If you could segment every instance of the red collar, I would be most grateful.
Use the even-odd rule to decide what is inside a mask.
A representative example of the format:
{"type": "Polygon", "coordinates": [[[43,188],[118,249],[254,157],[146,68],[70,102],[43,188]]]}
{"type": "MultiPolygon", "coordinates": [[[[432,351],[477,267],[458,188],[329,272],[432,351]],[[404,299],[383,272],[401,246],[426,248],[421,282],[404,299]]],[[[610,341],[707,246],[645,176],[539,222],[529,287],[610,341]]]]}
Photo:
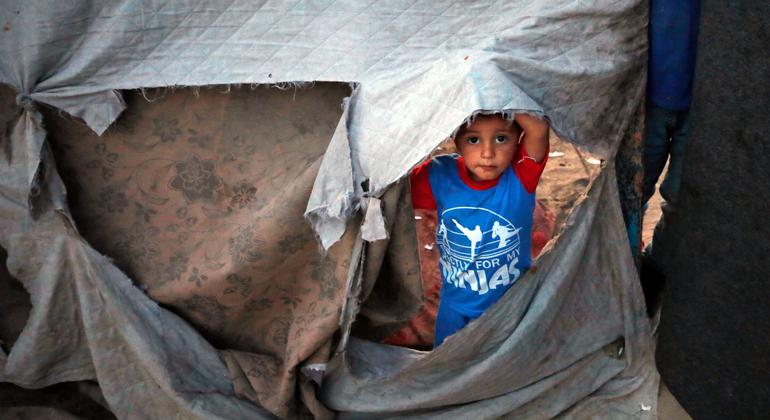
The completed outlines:
{"type": "Polygon", "coordinates": [[[499,177],[495,179],[486,181],[476,181],[471,178],[469,174],[469,171],[465,165],[462,156],[459,156],[457,160],[457,167],[459,176],[468,187],[475,190],[485,190],[493,187],[497,185],[499,181],[499,177]]]}

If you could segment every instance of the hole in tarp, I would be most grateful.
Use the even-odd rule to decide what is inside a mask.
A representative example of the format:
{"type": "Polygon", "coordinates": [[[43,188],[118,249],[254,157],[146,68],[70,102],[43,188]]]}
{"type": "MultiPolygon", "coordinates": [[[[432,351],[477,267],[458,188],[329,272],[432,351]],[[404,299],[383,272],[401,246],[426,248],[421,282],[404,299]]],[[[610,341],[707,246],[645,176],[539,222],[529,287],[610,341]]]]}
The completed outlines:
{"type": "MultiPolygon", "coordinates": [[[[536,195],[536,208],[533,216],[532,245],[531,254],[534,263],[546,244],[553,238],[560,234],[569,215],[581,197],[585,194],[590,183],[594,180],[601,170],[601,160],[581,148],[566,140],[561,139],[551,130],[548,162],[538,184],[536,195]]],[[[422,350],[428,350],[432,348],[434,336],[434,329],[438,306],[441,283],[441,269],[439,261],[439,250],[436,243],[438,231],[436,210],[415,209],[416,229],[423,287],[424,306],[408,323],[383,342],[422,350]]],[[[448,139],[435,149],[431,157],[440,155],[456,153],[456,148],[453,140],[448,139]]]]}
{"type": "Polygon", "coordinates": [[[340,269],[322,258],[315,236],[303,215],[320,163],[342,114],[341,103],[351,93],[348,83],[317,83],[282,89],[248,86],[160,89],[122,92],[127,108],[102,136],[98,136],[81,122],[55,111],[43,114],[59,172],[67,188],[69,206],[79,232],[97,250],[108,257],[155,300],[180,314],[217,347],[280,354],[295,336],[288,335],[299,321],[312,322],[310,316],[334,314],[340,287],[335,281],[340,269]]]}
{"type": "Polygon", "coordinates": [[[19,281],[12,277],[7,268],[7,252],[4,248],[0,247],[0,307],[3,311],[0,315],[0,346],[5,353],[8,354],[26,325],[32,307],[30,299],[30,296],[19,281]]]}

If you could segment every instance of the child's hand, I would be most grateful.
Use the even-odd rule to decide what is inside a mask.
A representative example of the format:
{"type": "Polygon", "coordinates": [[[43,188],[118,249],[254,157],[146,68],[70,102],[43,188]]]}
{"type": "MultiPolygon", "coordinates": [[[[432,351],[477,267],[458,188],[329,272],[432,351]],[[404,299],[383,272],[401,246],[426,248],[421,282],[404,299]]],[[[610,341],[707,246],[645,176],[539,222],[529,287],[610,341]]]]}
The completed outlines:
{"type": "Polygon", "coordinates": [[[522,141],[526,149],[527,155],[534,159],[538,162],[542,162],[548,150],[549,140],[549,124],[546,119],[542,119],[523,113],[517,113],[514,120],[520,125],[524,132],[522,141]]]}

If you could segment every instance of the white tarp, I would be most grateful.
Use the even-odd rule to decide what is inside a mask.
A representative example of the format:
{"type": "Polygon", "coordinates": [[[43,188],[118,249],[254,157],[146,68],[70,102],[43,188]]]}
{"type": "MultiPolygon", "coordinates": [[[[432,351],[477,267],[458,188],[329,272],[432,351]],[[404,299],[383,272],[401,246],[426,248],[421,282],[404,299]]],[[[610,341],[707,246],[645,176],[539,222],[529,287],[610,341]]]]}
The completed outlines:
{"type": "Polygon", "coordinates": [[[371,192],[379,192],[421,160],[467,116],[478,109],[527,110],[548,115],[557,133],[606,158],[613,155],[637,102],[628,100],[642,91],[646,36],[646,2],[635,1],[546,2],[536,1],[459,2],[453,1],[143,1],[54,3],[46,1],[4,2],[0,17],[9,30],[2,32],[0,80],[17,88],[22,99],[45,103],[84,119],[97,133],[103,132],[124,108],[116,89],[174,86],[309,81],[340,81],[358,84],[349,104],[346,138],[338,140],[350,149],[351,163],[337,161],[348,156],[338,152],[323,167],[308,209],[326,248],[338,238],[340,232],[331,227],[332,220],[350,214],[353,199],[361,196],[360,182],[369,178],[371,192]]]}

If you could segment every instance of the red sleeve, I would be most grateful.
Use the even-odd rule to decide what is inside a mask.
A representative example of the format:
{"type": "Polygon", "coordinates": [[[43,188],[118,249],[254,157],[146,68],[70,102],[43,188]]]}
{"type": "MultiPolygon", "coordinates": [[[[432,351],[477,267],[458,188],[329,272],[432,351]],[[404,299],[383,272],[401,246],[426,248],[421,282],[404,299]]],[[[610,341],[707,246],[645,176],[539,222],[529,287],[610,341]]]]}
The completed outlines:
{"type": "Polygon", "coordinates": [[[537,162],[527,154],[523,141],[519,145],[515,153],[513,162],[512,163],[514,171],[522,183],[526,190],[530,193],[534,193],[545,166],[548,159],[548,155],[549,147],[542,161],[543,162],[537,162]]]}
{"type": "Polygon", "coordinates": [[[436,210],[437,206],[431,187],[429,179],[429,166],[431,161],[428,160],[415,168],[410,175],[411,192],[413,208],[418,209],[436,210]]]}

